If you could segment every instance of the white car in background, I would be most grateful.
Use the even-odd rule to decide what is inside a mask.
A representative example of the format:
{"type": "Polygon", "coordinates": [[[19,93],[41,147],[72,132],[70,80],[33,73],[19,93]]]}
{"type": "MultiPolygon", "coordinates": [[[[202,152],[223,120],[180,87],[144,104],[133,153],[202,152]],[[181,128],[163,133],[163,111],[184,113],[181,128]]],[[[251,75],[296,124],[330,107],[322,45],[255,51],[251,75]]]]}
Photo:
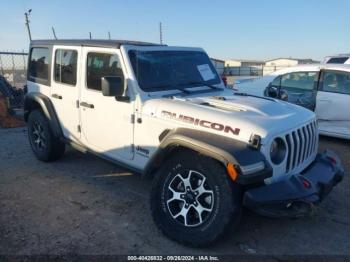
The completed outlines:
{"type": "Polygon", "coordinates": [[[340,55],[330,56],[325,57],[325,58],[323,62],[325,64],[350,64],[350,54],[338,54],[340,55]]]}
{"type": "Polygon", "coordinates": [[[258,96],[266,96],[283,100],[305,107],[315,112],[317,117],[320,134],[335,137],[350,139],[350,104],[350,65],[340,64],[311,64],[292,67],[277,71],[269,75],[256,79],[235,84],[235,88],[241,93],[245,93],[258,96]]]}

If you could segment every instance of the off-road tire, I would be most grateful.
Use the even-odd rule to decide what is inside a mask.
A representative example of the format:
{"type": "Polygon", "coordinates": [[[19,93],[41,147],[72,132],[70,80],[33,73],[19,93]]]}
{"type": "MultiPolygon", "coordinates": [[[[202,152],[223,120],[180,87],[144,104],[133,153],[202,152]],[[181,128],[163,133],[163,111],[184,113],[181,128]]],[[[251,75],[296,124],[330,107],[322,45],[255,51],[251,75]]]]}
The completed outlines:
{"type": "Polygon", "coordinates": [[[65,144],[54,136],[50,126],[48,120],[43,113],[39,110],[34,110],[29,114],[27,124],[29,141],[33,152],[37,159],[46,162],[54,161],[60,158],[64,154],[65,150],[65,144]],[[38,143],[38,138],[37,131],[39,125],[40,129],[42,135],[45,146],[40,147],[38,143]]]}
{"type": "Polygon", "coordinates": [[[173,155],[166,161],[155,175],[152,188],[150,201],[152,214],[156,224],[165,235],[174,240],[180,243],[188,246],[199,247],[208,246],[219,240],[222,237],[229,227],[236,227],[240,219],[242,204],[242,194],[239,186],[231,181],[227,174],[226,169],[222,164],[213,159],[189,150],[184,150],[173,155]],[[207,183],[213,188],[214,198],[212,211],[205,221],[201,224],[197,226],[188,227],[174,219],[167,202],[169,198],[169,186],[172,182],[177,174],[185,174],[191,170],[193,170],[205,176],[207,183]]]}

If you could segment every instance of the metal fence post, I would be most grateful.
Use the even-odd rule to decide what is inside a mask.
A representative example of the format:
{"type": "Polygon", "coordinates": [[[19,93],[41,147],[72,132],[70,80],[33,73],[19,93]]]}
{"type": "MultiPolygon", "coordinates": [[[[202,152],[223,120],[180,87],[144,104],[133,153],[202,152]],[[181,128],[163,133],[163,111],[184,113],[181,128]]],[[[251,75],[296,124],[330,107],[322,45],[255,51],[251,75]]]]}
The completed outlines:
{"type": "Polygon", "coordinates": [[[4,72],[2,59],[2,55],[0,53],[0,64],[1,70],[1,74],[4,75],[4,72]]]}
{"type": "Polygon", "coordinates": [[[25,73],[26,71],[26,61],[25,56],[26,56],[24,52],[24,50],[22,50],[23,54],[23,56],[22,54],[24,66],[23,66],[25,73]]]}
{"type": "Polygon", "coordinates": [[[12,70],[12,76],[13,74],[12,81],[13,79],[12,84],[14,87],[15,85],[15,66],[14,55],[13,54],[11,55],[12,59],[12,67],[13,65],[12,70]]]}

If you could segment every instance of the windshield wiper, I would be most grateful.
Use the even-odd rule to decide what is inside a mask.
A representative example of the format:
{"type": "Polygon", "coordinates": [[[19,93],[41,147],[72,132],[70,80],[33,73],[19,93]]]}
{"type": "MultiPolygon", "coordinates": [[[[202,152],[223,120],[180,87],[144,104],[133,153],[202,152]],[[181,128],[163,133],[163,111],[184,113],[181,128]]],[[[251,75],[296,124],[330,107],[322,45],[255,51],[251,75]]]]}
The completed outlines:
{"type": "Polygon", "coordinates": [[[166,84],[167,85],[162,85],[152,86],[148,87],[148,89],[158,91],[165,91],[178,90],[182,92],[187,95],[187,94],[191,94],[192,92],[189,91],[184,88],[179,87],[174,85],[166,84]],[[168,88],[171,87],[171,89],[165,89],[163,88],[168,88]]]}
{"type": "Polygon", "coordinates": [[[215,90],[219,90],[221,91],[224,89],[215,86],[213,85],[207,84],[206,82],[202,81],[193,81],[186,83],[180,85],[202,85],[210,88],[215,90]]]}

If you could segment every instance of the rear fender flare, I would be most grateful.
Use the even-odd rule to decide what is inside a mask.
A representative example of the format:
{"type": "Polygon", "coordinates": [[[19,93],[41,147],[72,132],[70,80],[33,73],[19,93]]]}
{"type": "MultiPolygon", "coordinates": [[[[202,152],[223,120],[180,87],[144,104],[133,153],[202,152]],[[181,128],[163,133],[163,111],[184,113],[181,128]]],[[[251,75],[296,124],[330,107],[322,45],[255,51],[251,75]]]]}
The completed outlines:
{"type": "Polygon", "coordinates": [[[29,93],[25,96],[24,103],[24,118],[27,123],[30,112],[36,109],[40,109],[46,117],[48,120],[52,131],[55,137],[59,137],[59,138],[63,137],[63,134],[56,112],[52,103],[48,97],[40,93],[32,92],[34,93],[29,93]]]}

